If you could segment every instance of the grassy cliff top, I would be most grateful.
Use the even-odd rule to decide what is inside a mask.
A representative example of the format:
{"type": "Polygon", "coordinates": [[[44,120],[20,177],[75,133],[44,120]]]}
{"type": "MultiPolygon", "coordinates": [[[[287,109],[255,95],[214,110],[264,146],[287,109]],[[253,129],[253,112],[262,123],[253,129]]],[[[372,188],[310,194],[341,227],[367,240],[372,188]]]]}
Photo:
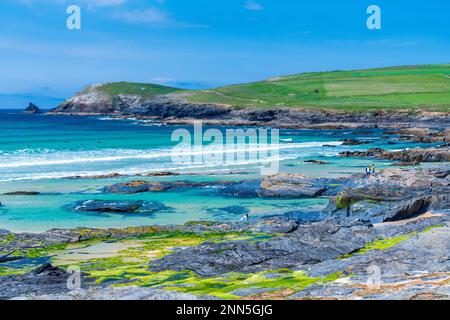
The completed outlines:
{"type": "Polygon", "coordinates": [[[152,98],[158,95],[172,93],[184,93],[183,98],[187,97],[188,101],[194,103],[209,103],[227,105],[237,108],[252,107],[268,108],[279,107],[291,107],[351,111],[374,110],[409,110],[450,111],[450,63],[440,65],[426,65],[382,68],[365,70],[316,72],[277,77],[258,82],[226,86],[213,89],[192,91],[150,84],[129,83],[123,82],[105,84],[95,88],[110,95],[123,94],[141,95],[145,98],[152,98]]]}
{"type": "Polygon", "coordinates": [[[145,99],[151,99],[157,96],[172,93],[180,90],[181,89],[161,85],[142,83],[118,82],[113,82],[111,83],[106,83],[87,88],[85,91],[94,90],[104,93],[110,96],[115,96],[120,94],[127,95],[135,95],[140,96],[145,99]]]}

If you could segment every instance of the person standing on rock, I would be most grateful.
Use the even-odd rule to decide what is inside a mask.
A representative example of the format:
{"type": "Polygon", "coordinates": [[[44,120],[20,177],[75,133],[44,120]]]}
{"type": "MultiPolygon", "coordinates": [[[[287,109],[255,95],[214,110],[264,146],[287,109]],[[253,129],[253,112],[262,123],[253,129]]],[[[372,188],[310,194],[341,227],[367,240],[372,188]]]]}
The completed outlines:
{"type": "Polygon", "coordinates": [[[245,215],[244,213],[244,216],[239,220],[243,222],[249,221],[248,220],[249,216],[247,212],[245,215]]]}
{"type": "Polygon", "coordinates": [[[369,166],[368,165],[365,169],[366,171],[366,175],[367,177],[370,176],[371,170],[369,166]]]}
{"type": "Polygon", "coordinates": [[[375,174],[376,173],[376,169],[374,164],[373,163],[371,168],[372,170],[372,174],[375,174]]]}

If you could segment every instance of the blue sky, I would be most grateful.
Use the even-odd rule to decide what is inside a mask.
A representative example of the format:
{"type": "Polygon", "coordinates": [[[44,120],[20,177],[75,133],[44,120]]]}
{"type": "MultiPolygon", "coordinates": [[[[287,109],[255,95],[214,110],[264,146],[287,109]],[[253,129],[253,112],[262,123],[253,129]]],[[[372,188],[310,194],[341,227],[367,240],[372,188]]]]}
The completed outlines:
{"type": "Polygon", "coordinates": [[[446,0],[353,0],[339,1],[323,0],[311,1],[289,0],[45,0],[0,0],[0,96],[31,94],[55,97],[68,97],[87,84],[114,81],[154,82],[191,88],[208,87],[258,80],[278,75],[314,71],[428,63],[450,63],[450,41],[450,2],[446,0]],[[71,4],[80,5],[82,12],[82,30],[68,30],[66,26],[66,7],[71,4]],[[372,4],[380,5],[382,12],[382,30],[368,30],[366,26],[366,8],[372,4]]]}

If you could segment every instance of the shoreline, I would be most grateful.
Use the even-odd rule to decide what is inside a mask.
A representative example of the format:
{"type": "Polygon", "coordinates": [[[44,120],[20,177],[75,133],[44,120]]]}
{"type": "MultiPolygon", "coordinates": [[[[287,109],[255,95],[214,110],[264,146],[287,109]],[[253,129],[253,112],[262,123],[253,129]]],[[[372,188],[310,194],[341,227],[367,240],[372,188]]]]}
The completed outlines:
{"type": "MultiPolygon", "coordinates": [[[[236,181],[185,182],[177,180],[178,173],[164,172],[132,177],[113,174],[88,177],[66,177],[73,179],[97,179],[122,178],[130,180],[104,186],[103,191],[116,195],[166,191],[175,188],[201,188],[214,185],[225,195],[239,199],[278,197],[284,199],[326,197],[329,205],[312,216],[300,208],[295,211],[250,220],[246,223],[215,221],[192,221],[184,224],[119,228],[88,228],[54,229],[39,233],[14,233],[0,229],[0,299],[132,299],[137,297],[151,299],[356,299],[436,298],[450,300],[450,294],[444,285],[450,280],[450,266],[441,257],[448,252],[450,237],[450,200],[447,196],[450,176],[450,164],[444,161],[448,155],[448,128],[434,118],[425,123],[430,127],[398,128],[386,134],[394,134],[401,140],[440,144],[436,148],[389,151],[373,149],[361,154],[348,154],[348,156],[382,158],[404,163],[399,168],[389,168],[368,178],[362,174],[341,178],[316,178],[284,173],[260,179],[236,181]],[[67,289],[68,269],[72,265],[82,270],[82,289],[76,293],[67,289]],[[381,285],[375,290],[368,284],[369,268],[374,265],[381,269],[381,285]],[[173,176],[175,180],[160,182],[143,180],[157,176],[173,176]],[[417,162],[428,162],[429,166],[417,166],[417,162]],[[418,281],[423,285],[419,290],[416,285],[418,281]]],[[[98,201],[93,196],[76,206],[91,211],[114,210],[121,211],[150,203],[132,201],[98,201]]],[[[350,146],[356,142],[350,139],[346,142],[350,146]]],[[[151,203],[157,211],[158,203],[151,203]]]]}
{"type": "MultiPolygon", "coordinates": [[[[446,193],[450,176],[450,167],[445,165],[439,168],[387,169],[371,178],[355,177],[345,183],[330,197],[326,218],[314,222],[301,221],[302,214],[267,217],[246,222],[230,222],[194,221],[182,225],[135,227],[112,229],[79,228],[75,229],[55,229],[35,234],[18,234],[1,231],[0,238],[6,252],[2,257],[10,267],[0,269],[0,285],[3,298],[40,299],[56,298],[65,299],[124,299],[131,294],[139,294],[151,298],[177,299],[184,295],[190,298],[227,299],[251,299],[269,297],[278,299],[343,298],[356,299],[363,296],[369,299],[374,297],[367,290],[367,267],[376,262],[382,270],[383,278],[392,284],[404,284],[396,289],[382,282],[377,298],[394,298],[400,294],[409,298],[425,294],[437,296],[446,294],[441,284],[450,279],[450,269],[447,263],[435,259],[447,253],[450,236],[450,203],[446,193]],[[68,276],[65,270],[70,265],[79,266],[84,274],[82,292],[71,293],[64,285],[68,276]],[[22,283],[20,292],[8,289],[18,281],[22,283]],[[427,271],[440,283],[430,282],[422,271],[427,271]],[[18,269],[24,259],[38,262],[18,269]],[[419,278],[425,284],[419,291],[414,285],[419,278]],[[206,283],[220,284],[220,290],[206,283]],[[157,279],[167,279],[162,282],[153,282],[157,279]],[[258,281],[253,282],[251,277],[257,277],[258,281]]],[[[304,177],[293,175],[281,175],[261,183],[270,193],[291,191],[304,177]]],[[[239,185],[234,185],[232,191],[237,196],[236,191],[243,192],[239,185]]]]}
{"type": "Polygon", "coordinates": [[[426,128],[438,130],[450,127],[450,112],[439,112],[417,111],[415,115],[404,111],[382,111],[354,112],[331,110],[313,110],[292,108],[266,109],[231,109],[224,116],[222,111],[215,115],[191,117],[182,116],[188,112],[189,105],[179,105],[175,103],[169,106],[176,110],[166,115],[166,109],[154,111],[147,115],[137,111],[133,112],[104,113],[94,112],[64,112],[57,109],[49,111],[45,115],[56,116],[60,115],[71,116],[93,116],[98,117],[105,116],[114,119],[145,121],[153,121],[158,124],[169,125],[192,125],[197,121],[202,121],[204,125],[219,126],[252,126],[271,127],[282,129],[372,129],[376,128],[388,129],[426,128]],[[181,109],[181,115],[177,115],[177,108],[181,109]]]}

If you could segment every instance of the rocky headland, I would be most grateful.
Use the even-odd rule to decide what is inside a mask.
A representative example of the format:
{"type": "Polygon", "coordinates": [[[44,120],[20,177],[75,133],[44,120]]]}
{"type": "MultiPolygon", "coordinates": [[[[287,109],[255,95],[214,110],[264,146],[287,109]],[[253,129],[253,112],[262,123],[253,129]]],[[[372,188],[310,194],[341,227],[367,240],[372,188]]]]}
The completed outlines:
{"type": "MultiPolygon", "coordinates": [[[[409,128],[426,128],[413,133],[413,137],[418,135],[434,137],[434,131],[439,128],[448,128],[450,124],[450,112],[432,112],[421,110],[412,113],[406,110],[390,111],[342,111],[324,108],[311,108],[274,106],[262,108],[257,108],[249,106],[238,108],[224,104],[210,103],[194,103],[189,101],[190,92],[176,92],[148,97],[137,94],[108,94],[99,89],[103,85],[95,85],[82,91],[52,110],[47,114],[94,115],[106,115],[116,117],[149,120],[161,123],[177,125],[191,124],[197,120],[202,120],[204,124],[215,125],[258,126],[272,126],[282,128],[304,128],[327,129],[356,128],[395,128],[409,130],[409,128]]],[[[448,142],[448,130],[443,138],[448,142]]],[[[405,131],[405,136],[412,132],[405,131]]]]}

